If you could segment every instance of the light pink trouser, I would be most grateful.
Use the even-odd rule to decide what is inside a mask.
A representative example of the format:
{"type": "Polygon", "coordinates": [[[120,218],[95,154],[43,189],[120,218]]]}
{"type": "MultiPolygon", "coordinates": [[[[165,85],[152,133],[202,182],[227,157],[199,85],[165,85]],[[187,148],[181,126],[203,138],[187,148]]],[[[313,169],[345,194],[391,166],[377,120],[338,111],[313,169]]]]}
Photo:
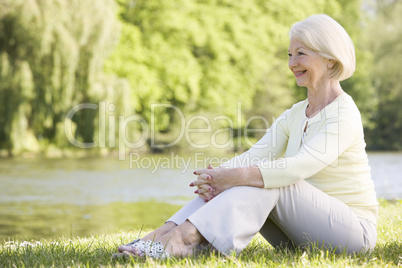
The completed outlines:
{"type": "Polygon", "coordinates": [[[228,253],[232,251],[239,252],[244,249],[258,231],[272,246],[287,245],[304,245],[312,243],[331,248],[335,248],[339,252],[345,249],[349,252],[367,251],[374,248],[377,236],[375,224],[365,219],[358,218],[352,210],[341,201],[322,192],[305,181],[302,181],[289,186],[272,189],[264,189],[244,186],[230,188],[207,203],[198,197],[191,201],[168,220],[179,225],[188,219],[192,223],[208,242],[221,252],[228,253]]]}

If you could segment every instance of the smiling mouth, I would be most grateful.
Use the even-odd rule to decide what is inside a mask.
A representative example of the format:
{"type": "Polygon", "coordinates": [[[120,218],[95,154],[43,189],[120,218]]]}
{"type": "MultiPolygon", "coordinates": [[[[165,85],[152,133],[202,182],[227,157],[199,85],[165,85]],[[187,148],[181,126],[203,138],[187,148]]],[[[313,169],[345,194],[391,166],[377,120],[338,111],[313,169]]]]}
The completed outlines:
{"type": "Polygon", "coordinates": [[[305,72],[306,74],[306,70],[302,71],[294,72],[294,74],[297,78],[298,77],[304,74],[305,72]]]}

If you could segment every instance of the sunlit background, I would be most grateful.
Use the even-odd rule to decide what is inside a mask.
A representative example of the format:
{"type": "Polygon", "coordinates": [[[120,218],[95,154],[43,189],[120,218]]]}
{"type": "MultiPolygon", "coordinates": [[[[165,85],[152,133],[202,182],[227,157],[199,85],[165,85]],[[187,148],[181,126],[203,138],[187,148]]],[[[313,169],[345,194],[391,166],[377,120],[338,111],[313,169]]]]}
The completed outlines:
{"type": "Polygon", "coordinates": [[[402,76],[402,0],[319,0],[305,1],[283,0],[215,0],[211,1],[181,0],[104,0],[100,1],[62,0],[0,0],[0,240],[17,237],[28,239],[98,234],[133,228],[156,227],[194,196],[188,185],[193,178],[193,168],[201,168],[211,160],[223,159],[245,150],[262,135],[273,119],[294,103],[306,98],[306,90],[297,86],[287,66],[288,32],[292,24],[313,14],[326,13],[342,24],[353,39],[356,49],[357,69],[352,78],[342,82],[343,89],[354,98],[361,112],[373,178],[379,198],[402,199],[402,84],[399,80],[402,76]]]}

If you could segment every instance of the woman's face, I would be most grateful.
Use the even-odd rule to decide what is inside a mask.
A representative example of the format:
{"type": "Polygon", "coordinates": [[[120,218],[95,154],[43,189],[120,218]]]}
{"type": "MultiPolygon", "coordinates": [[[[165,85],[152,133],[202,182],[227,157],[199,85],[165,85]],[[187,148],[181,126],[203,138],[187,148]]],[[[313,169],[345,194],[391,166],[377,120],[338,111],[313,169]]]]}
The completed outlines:
{"type": "Polygon", "coordinates": [[[310,49],[305,45],[294,38],[291,38],[289,47],[288,52],[289,58],[289,62],[288,66],[293,73],[296,79],[298,86],[304,86],[310,89],[314,89],[319,87],[327,82],[330,78],[330,68],[332,68],[334,64],[334,61],[325,58],[321,56],[316,52],[310,49]]]}

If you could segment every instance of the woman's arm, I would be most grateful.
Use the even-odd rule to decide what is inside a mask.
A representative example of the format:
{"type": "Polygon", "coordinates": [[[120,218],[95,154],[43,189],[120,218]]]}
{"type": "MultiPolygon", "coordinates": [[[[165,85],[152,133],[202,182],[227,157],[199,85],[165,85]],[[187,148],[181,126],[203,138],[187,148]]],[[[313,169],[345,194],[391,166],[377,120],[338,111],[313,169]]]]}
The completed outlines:
{"type": "Polygon", "coordinates": [[[329,120],[315,134],[311,133],[311,137],[307,141],[303,141],[299,151],[296,155],[273,161],[264,161],[258,164],[264,181],[264,188],[274,188],[286,186],[310,177],[319,172],[328,166],[336,167],[338,164],[338,158],[344,151],[351,147],[357,137],[358,125],[349,120],[341,120],[336,119],[329,120]]]}
{"type": "Polygon", "coordinates": [[[275,188],[289,185],[312,176],[329,165],[336,165],[338,157],[351,146],[356,136],[357,126],[348,120],[328,120],[326,124],[307,141],[303,143],[299,151],[296,155],[276,160],[263,160],[256,165],[246,167],[228,168],[221,168],[210,170],[199,170],[194,173],[200,177],[191,184],[203,188],[202,185],[209,185],[217,191],[211,193],[211,196],[215,196],[225,190],[235,186],[247,186],[271,188],[275,188]]]}
{"type": "Polygon", "coordinates": [[[196,186],[199,188],[194,192],[206,201],[217,195],[223,191],[234,186],[244,185],[264,188],[262,176],[257,164],[265,160],[272,161],[282,156],[285,152],[289,136],[289,132],[287,126],[288,110],[279,117],[267,131],[263,138],[258,141],[254,146],[244,153],[233,158],[216,169],[209,165],[207,169],[198,170],[193,173],[199,175],[197,181],[193,182],[190,186],[196,186]]]}
{"type": "Polygon", "coordinates": [[[199,175],[196,181],[192,182],[190,185],[191,187],[195,186],[199,187],[197,190],[197,194],[202,195],[201,197],[205,200],[209,200],[226,190],[235,186],[250,186],[255,187],[264,188],[264,182],[260,170],[257,166],[251,166],[247,167],[231,168],[226,168],[208,169],[198,170],[194,172],[195,175],[199,175]]]}

